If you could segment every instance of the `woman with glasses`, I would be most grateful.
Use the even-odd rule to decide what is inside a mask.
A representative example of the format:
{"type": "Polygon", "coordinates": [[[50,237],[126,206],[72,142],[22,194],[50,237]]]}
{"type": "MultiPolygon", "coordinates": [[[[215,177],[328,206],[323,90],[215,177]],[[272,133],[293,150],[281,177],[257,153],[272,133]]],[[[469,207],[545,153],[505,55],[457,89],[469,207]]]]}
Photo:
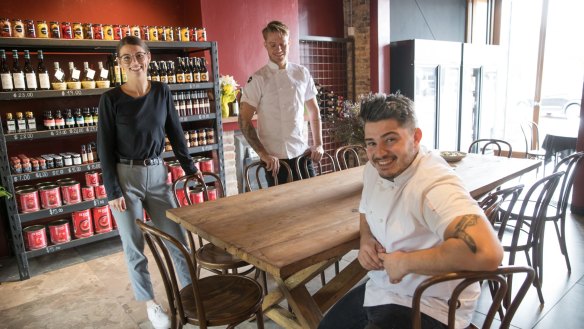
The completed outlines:
{"type": "MultiPolygon", "coordinates": [[[[132,286],[136,300],[147,302],[147,314],[154,328],[170,328],[169,318],[160,305],[155,302],[144,249],[144,241],[140,230],[135,224],[135,218],[143,218],[143,208],[149,214],[155,226],[185,243],[184,235],[180,226],[166,217],[166,210],[177,206],[172,195],[171,186],[167,184],[167,169],[160,157],[165,147],[165,134],[168,138],[176,157],[187,174],[193,174],[198,172],[188,152],[181,125],[168,86],[160,82],[148,81],[147,72],[151,58],[148,46],[140,39],[133,36],[122,38],[117,47],[118,60],[127,73],[127,81],[121,86],[104,93],[100,99],[97,143],[105,187],[112,212],[116,221],[121,239],[132,286]]],[[[178,251],[170,249],[183,286],[190,283],[190,276],[185,261],[178,251]]]]}

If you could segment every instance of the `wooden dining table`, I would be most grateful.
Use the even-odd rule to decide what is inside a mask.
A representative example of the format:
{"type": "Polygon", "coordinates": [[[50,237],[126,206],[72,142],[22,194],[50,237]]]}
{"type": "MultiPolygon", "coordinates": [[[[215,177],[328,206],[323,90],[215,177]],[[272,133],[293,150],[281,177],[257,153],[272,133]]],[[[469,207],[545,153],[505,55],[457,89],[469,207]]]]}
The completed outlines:
{"type": "MultiPolygon", "coordinates": [[[[359,248],[359,217],[358,208],[362,186],[363,166],[308,179],[194,205],[168,210],[166,215],[188,230],[250,263],[271,275],[278,287],[267,294],[262,305],[265,315],[284,328],[316,328],[326,311],[365,276],[366,272],[356,258],[314,294],[309,293],[306,283],[350,251],[359,248]],[[286,298],[292,312],[280,304],[286,298]]],[[[511,159],[500,157],[468,154],[463,160],[450,164],[474,197],[479,197],[501,184],[538,167],[542,162],[526,159],[511,159]]]]}

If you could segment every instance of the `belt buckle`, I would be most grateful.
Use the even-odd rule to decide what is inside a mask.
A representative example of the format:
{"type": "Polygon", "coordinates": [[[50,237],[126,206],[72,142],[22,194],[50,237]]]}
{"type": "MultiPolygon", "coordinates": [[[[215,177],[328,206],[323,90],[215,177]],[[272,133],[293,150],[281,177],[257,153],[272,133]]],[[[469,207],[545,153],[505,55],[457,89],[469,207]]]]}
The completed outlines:
{"type": "Polygon", "coordinates": [[[152,159],[145,159],[143,162],[144,166],[149,166],[153,165],[153,163],[152,159]]]}

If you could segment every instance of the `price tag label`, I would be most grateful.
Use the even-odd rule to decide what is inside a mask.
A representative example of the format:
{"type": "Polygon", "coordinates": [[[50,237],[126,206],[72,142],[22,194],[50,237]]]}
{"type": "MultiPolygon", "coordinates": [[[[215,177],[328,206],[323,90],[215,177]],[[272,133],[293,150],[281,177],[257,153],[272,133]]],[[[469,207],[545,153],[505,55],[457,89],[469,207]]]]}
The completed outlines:
{"type": "Polygon", "coordinates": [[[58,208],[49,209],[49,215],[51,215],[51,216],[60,214],[64,212],[64,209],[60,207],[58,208]]]}
{"type": "Polygon", "coordinates": [[[62,95],[65,96],[78,96],[82,95],[82,91],[80,90],[65,90],[67,91],[63,91],[62,95]]]}
{"type": "Polygon", "coordinates": [[[71,73],[71,77],[74,79],[75,79],[79,80],[80,74],[80,70],[74,69],[73,69],[71,73]]]}
{"type": "Polygon", "coordinates": [[[33,92],[17,92],[13,94],[13,98],[19,98],[17,99],[26,98],[31,98],[35,95],[34,94],[33,92]]]}
{"type": "Polygon", "coordinates": [[[61,80],[63,78],[64,74],[61,70],[57,71],[56,71],[54,75],[57,80],[61,80]]]}
{"type": "Polygon", "coordinates": [[[100,76],[101,78],[106,79],[108,78],[109,72],[109,71],[105,69],[101,69],[100,76]]]}

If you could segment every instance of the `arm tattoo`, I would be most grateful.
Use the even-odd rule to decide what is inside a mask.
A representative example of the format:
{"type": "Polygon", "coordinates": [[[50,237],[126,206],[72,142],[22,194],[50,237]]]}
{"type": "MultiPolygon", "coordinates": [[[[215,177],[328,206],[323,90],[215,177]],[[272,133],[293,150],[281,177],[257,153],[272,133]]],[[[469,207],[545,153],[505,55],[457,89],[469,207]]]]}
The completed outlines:
{"type": "Polygon", "coordinates": [[[250,145],[257,153],[259,149],[260,150],[263,150],[264,148],[262,144],[259,139],[257,132],[253,125],[249,122],[242,120],[240,116],[239,122],[240,128],[243,134],[250,145]]]}
{"type": "Polygon", "coordinates": [[[454,237],[463,240],[468,246],[472,253],[476,254],[477,250],[476,244],[474,240],[470,235],[465,232],[466,228],[477,224],[478,220],[477,215],[464,215],[455,228],[454,237]]]}

